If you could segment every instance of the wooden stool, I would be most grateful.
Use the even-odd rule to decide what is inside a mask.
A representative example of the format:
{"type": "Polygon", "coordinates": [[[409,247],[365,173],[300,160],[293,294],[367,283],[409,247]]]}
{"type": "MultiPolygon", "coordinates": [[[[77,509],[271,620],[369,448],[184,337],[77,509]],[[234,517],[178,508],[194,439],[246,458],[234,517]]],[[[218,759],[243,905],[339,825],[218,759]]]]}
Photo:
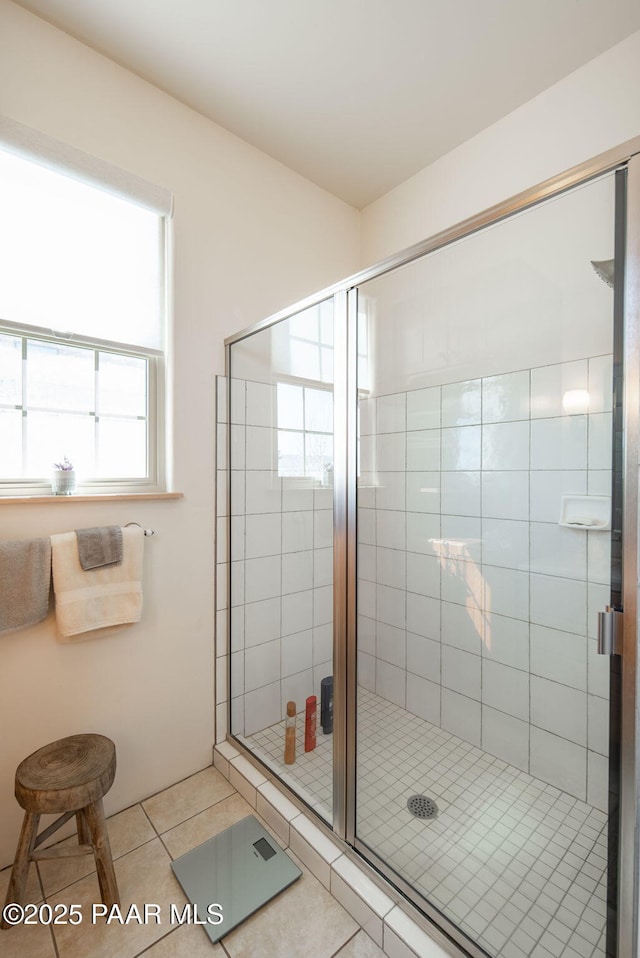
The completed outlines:
{"type": "MultiPolygon", "coordinates": [[[[33,861],[90,854],[94,855],[102,902],[109,907],[120,902],[105,820],[102,799],[113,783],[116,767],[115,744],[109,739],[99,734],[80,734],[61,739],[41,748],[23,760],[17,768],[15,780],[15,797],[25,813],[5,903],[23,904],[29,865],[33,861]],[[75,814],[79,845],[61,845],[35,850],[75,814]],[[53,813],[61,816],[37,836],[40,815],[53,813]]],[[[2,921],[0,928],[11,927],[2,921]]]]}

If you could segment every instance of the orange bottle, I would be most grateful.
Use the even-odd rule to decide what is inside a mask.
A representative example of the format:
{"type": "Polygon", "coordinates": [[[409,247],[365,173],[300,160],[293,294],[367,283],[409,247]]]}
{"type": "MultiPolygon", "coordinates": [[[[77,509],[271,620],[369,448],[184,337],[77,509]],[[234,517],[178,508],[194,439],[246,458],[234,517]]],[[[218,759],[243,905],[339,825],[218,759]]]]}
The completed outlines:
{"type": "Polygon", "coordinates": [[[296,755],[296,703],[290,700],[287,704],[287,714],[285,722],[285,737],[284,760],[285,764],[294,764],[296,755]]]}

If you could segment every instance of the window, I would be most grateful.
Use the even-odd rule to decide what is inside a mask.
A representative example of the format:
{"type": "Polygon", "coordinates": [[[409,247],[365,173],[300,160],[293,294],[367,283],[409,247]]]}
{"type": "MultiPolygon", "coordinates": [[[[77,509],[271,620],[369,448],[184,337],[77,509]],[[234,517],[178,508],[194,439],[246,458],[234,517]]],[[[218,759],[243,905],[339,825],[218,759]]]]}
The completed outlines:
{"type": "Polygon", "coordinates": [[[0,149],[0,260],[2,275],[0,286],[0,482],[5,493],[47,483],[54,462],[69,457],[86,492],[104,487],[110,491],[157,486],[163,481],[158,460],[161,399],[164,296],[164,215],[127,198],[0,149]]]}
{"type": "Polygon", "coordinates": [[[333,457],[333,392],[331,388],[321,388],[284,382],[277,382],[278,462],[278,475],[285,477],[311,477],[329,485],[328,473],[332,469],[333,457]]]}

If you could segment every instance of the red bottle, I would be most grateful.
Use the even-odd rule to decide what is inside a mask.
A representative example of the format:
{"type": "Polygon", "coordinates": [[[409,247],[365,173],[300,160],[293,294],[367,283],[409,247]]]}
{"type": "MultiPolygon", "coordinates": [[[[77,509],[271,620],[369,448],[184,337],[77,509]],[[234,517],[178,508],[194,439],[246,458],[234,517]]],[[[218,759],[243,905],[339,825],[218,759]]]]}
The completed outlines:
{"type": "Polygon", "coordinates": [[[316,748],[316,732],[317,710],[317,700],[315,695],[306,698],[305,725],[305,741],[304,748],[305,752],[309,752],[316,748]]]}

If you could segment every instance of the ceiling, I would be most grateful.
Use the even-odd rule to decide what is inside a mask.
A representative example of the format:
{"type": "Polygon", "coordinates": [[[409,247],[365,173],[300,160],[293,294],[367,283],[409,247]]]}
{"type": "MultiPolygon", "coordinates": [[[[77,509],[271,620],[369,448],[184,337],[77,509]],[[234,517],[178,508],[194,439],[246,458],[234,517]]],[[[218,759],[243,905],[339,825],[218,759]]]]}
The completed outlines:
{"type": "Polygon", "coordinates": [[[18,4],[94,48],[359,209],[621,40],[640,27],[639,0],[278,0],[20,0],[18,4]]]}

